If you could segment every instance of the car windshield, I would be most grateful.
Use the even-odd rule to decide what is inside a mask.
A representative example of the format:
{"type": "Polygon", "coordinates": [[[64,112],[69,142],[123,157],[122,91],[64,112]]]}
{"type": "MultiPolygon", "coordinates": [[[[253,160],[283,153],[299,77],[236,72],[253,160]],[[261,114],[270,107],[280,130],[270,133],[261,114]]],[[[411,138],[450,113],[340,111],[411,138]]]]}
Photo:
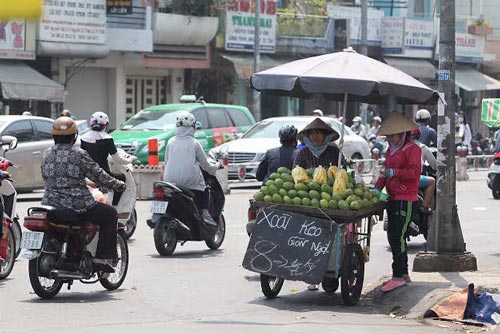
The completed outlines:
{"type": "MultiPolygon", "coordinates": [[[[295,119],[291,120],[289,119],[284,119],[280,120],[266,121],[265,120],[257,124],[246,132],[241,138],[279,138],[279,130],[284,126],[289,125],[293,125],[300,131],[308,124],[313,120],[311,119],[303,119],[305,120],[295,119]]],[[[339,133],[341,132],[341,123],[335,120],[331,120],[328,122],[331,127],[339,133]]],[[[350,129],[345,125],[345,134],[350,136],[350,129]]]]}
{"type": "Polygon", "coordinates": [[[176,116],[183,110],[142,110],[127,121],[121,125],[120,130],[169,130],[175,128],[176,116]]]}

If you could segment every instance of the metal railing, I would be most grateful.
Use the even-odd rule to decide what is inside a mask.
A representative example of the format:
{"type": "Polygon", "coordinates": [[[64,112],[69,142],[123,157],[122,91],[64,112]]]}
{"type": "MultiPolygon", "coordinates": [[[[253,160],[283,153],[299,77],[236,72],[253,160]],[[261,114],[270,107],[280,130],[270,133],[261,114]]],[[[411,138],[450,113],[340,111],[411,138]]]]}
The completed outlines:
{"type": "Polygon", "coordinates": [[[308,38],[325,38],[329,20],[328,16],[307,15],[301,14],[297,14],[277,13],[277,20],[278,36],[281,37],[308,38]]]}

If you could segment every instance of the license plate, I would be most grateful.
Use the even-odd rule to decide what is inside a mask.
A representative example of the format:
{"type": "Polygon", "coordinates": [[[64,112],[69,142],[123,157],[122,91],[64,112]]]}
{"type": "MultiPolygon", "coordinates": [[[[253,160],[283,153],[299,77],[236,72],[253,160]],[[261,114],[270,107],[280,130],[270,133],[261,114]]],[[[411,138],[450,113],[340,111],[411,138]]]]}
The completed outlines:
{"type": "Polygon", "coordinates": [[[164,214],[166,211],[168,206],[168,202],[164,201],[152,201],[150,211],[152,213],[160,214],[164,214]]]}
{"type": "Polygon", "coordinates": [[[239,169],[239,166],[233,165],[229,165],[228,167],[228,171],[231,172],[235,172],[237,173],[239,169]]]}
{"type": "Polygon", "coordinates": [[[24,249],[35,249],[33,250],[41,249],[44,235],[44,232],[36,232],[28,231],[22,233],[21,248],[24,249]]]}
{"type": "Polygon", "coordinates": [[[498,165],[492,164],[490,168],[490,172],[496,172],[496,173],[500,172],[500,165],[498,165]]]}

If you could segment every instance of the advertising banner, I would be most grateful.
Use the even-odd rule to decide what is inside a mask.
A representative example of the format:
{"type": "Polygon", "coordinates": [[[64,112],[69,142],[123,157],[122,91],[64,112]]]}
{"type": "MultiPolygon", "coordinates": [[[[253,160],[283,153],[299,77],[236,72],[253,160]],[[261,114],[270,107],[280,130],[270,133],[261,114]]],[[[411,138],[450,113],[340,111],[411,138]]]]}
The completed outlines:
{"type": "Polygon", "coordinates": [[[77,43],[86,44],[106,44],[106,0],[88,0],[84,1],[70,0],[44,0],[44,14],[39,26],[39,40],[49,42],[77,43]]]}
{"type": "Polygon", "coordinates": [[[36,59],[35,48],[35,28],[33,23],[29,23],[22,19],[12,19],[6,21],[0,22],[0,58],[5,59],[36,59]]]}
{"type": "Polygon", "coordinates": [[[398,17],[384,17],[381,21],[382,50],[384,54],[399,54],[403,53],[404,43],[404,18],[398,17]]]}
{"type": "MultiPolygon", "coordinates": [[[[253,52],[254,48],[255,6],[255,0],[228,0],[226,10],[226,24],[225,49],[231,51],[244,51],[253,52]]],[[[276,0],[261,0],[260,27],[260,51],[264,53],[274,53],[276,48],[276,0]]]]}

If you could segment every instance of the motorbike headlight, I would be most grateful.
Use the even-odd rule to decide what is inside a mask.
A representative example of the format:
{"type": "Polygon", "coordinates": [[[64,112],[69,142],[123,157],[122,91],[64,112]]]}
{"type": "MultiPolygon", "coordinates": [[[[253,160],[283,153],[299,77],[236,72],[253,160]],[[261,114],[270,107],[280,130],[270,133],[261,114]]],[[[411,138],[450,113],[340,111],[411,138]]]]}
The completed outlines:
{"type": "MultiPolygon", "coordinates": [[[[163,140],[158,140],[158,151],[162,150],[162,149],[165,145],[165,141],[163,140]]],[[[149,153],[148,152],[148,143],[141,148],[139,152],[145,154],[149,153]]]]}

